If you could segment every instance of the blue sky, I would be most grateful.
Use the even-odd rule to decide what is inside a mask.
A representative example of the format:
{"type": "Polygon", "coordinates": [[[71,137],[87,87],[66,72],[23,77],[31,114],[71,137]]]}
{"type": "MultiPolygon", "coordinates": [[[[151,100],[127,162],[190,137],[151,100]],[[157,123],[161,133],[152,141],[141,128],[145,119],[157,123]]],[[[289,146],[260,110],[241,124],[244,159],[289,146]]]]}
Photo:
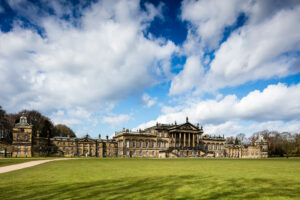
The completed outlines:
{"type": "Polygon", "coordinates": [[[68,125],[80,136],[88,133],[95,137],[99,134],[112,136],[114,132],[124,128],[134,129],[143,128],[159,123],[182,123],[188,115],[190,122],[203,124],[205,133],[228,136],[243,133],[248,134],[265,129],[300,133],[300,14],[300,2],[295,0],[281,1],[274,0],[258,1],[253,0],[243,1],[234,0],[220,1],[216,0],[206,1],[185,0],[181,1],[105,1],[14,1],[0,1],[0,105],[8,112],[17,112],[23,109],[36,109],[52,119],[55,124],[63,123],[68,125]]]}

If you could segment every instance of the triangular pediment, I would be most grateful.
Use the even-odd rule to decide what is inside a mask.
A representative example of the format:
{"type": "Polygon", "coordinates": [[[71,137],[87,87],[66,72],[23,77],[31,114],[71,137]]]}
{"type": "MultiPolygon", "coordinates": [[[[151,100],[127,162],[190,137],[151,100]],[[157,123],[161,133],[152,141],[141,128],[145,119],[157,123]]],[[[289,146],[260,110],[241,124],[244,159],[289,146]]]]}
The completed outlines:
{"type": "Polygon", "coordinates": [[[192,130],[197,131],[200,129],[198,128],[192,124],[188,122],[183,124],[176,126],[178,127],[176,127],[172,129],[183,130],[192,130]]]}

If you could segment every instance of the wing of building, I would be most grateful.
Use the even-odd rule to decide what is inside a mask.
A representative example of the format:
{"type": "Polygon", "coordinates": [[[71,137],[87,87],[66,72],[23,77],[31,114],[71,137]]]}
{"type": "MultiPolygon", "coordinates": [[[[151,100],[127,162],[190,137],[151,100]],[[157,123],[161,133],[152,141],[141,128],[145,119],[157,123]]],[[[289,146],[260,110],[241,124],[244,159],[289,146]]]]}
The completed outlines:
{"type": "Polygon", "coordinates": [[[147,128],[143,130],[133,131],[126,129],[115,133],[112,139],[107,138],[102,140],[100,135],[96,138],[91,138],[88,134],[82,138],[66,137],[40,137],[41,134],[37,133],[34,137],[32,133],[32,126],[27,122],[27,118],[23,115],[13,129],[11,140],[0,138],[0,156],[25,157],[57,156],[68,157],[82,156],[85,157],[137,157],[162,158],[195,157],[213,157],[222,158],[226,157],[235,158],[264,158],[268,157],[268,143],[261,137],[256,140],[255,144],[251,146],[235,145],[226,144],[224,136],[215,136],[203,135],[203,128],[189,122],[187,117],[185,123],[179,124],[162,124],[158,123],[154,126],[147,128]]]}

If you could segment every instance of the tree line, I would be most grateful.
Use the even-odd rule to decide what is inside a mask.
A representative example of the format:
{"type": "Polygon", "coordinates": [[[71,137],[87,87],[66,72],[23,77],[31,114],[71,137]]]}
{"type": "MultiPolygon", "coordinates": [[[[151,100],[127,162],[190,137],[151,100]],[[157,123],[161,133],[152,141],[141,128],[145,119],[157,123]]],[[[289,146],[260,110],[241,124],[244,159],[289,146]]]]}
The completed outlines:
{"type": "Polygon", "coordinates": [[[72,137],[76,137],[76,135],[73,130],[66,125],[62,124],[54,125],[54,123],[47,117],[43,115],[39,112],[35,110],[23,110],[15,114],[10,113],[10,114],[6,113],[6,112],[0,105],[0,129],[4,130],[8,130],[9,134],[8,137],[12,138],[12,130],[16,123],[18,123],[20,118],[23,114],[27,117],[27,121],[32,125],[33,125],[33,136],[37,137],[38,133],[40,137],[51,137],[60,136],[65,137],[69,136],[72,137]]]}
{"type": "Polygon", "coordinates": [[[293,156],[299,156],[300,158],[300,133],[293,134],[289,132],[283,132],[264,130],[262,131],[256,132],[252,134],[248,137],[245,134],[241,133],[234,137],[235,136],[227,137],[226,139],[226,143],[236,145],[245,145],[243,146],[253,145],[260,135],[268,142],[268,150],[269,156],[277,157],[281,157],[286,156],[286,157],[293,156]]]}

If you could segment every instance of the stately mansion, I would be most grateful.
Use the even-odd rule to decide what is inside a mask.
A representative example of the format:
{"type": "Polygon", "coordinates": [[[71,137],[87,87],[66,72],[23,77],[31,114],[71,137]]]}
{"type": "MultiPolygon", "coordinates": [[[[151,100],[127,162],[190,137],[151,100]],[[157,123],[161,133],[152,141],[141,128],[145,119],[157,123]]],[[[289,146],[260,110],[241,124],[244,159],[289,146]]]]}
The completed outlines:
{"type": "Polygon", "coordinates": [[[92,138],[88,135],[82,138],[66,137],[40,137],[39,133],[34,137],[32,133],[32,125],[28,124],[26,116],[22,116],[19,123],[17,123],[13,129],[13,137],[11,142],[0,141],[0,155],[4,156],[21,157],[61,156],[64,157],[142,157],[155,158],[168,158],[189,157],[193,158],[202,157],[214,157],[221,158],[225,157],[234,158],[264,158],[268,157],[268,145],[266,141],[260,137],[253,146],[235,145],[226,144],[224,136],[211,136],[203,134],[203,128],[189,122],[187,117],[185,123],[181,124],[162,124],[158,123],[154,126],[142,130],[132,131],[125,129],[119,132],[116,132],[112,139],[106,138],[102,139],[100,134],[98,138],[92,138]]]}

